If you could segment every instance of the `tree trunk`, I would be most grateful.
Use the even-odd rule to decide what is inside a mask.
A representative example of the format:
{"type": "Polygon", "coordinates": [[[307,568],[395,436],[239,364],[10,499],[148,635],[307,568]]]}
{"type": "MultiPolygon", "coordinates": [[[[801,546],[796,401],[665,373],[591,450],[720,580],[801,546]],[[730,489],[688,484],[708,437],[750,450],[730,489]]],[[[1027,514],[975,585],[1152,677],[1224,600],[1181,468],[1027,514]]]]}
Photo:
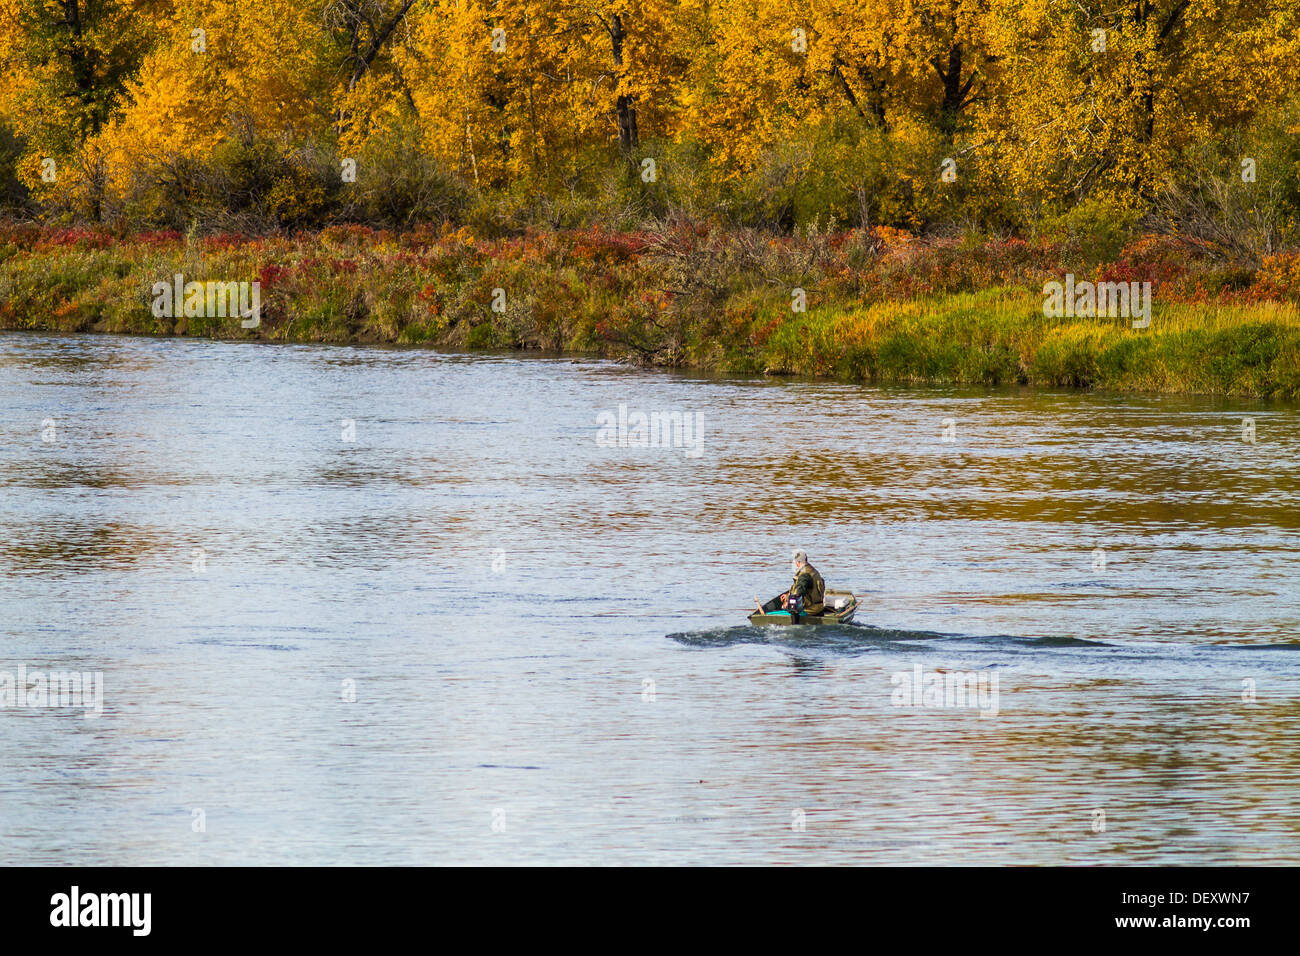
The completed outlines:
{"type": "Polygon", "coordinates": [[[940,106],[940,126],[949,134],[955,132],[960,116],[976,78],[975,72],[963,77],[964,61],[962,45],[954,40],[949,50],[946,63],[938,56],[929,61],[943,84],[943,96],[940,106]]]}
{"type": "MultiPolygon", "coordinates": [[[[615,102],[616,120],[618,129],[620,150],[630,161],[634,161],[632,154],[638,144],[637,116],[633,99],[625,93],[618,93],[615,102]]],[[[621,15],[613,14],[609,26],[614,63],[620,72],[624,64],[623,47],[626,36],[621,15]]],[[[615,78],[615,91],[621,82],[621,76],[615,78]]]]}

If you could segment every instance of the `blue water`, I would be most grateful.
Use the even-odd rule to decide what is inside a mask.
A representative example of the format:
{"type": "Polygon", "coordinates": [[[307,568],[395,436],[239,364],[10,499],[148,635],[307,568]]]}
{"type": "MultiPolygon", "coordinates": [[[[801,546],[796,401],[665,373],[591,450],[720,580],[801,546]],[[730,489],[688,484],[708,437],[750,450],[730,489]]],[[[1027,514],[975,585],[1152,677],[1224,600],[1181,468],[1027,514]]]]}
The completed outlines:
{"type": "Polygon", "coordinates": [[[998,390],[906,389],[673,375],[591,360],[109,337],[0,335],[0,672],[60,669],[103,673],[103,715],[87,720],[83,708],[0,708],[0,838],[14,863],[696,863],[1300,863],[1300,638],[1296,407],[1258,402],[998,390]],[[792,547],[803,547],[830,585],[862,596],[856,627],[751,628],[747,609],[786,587],[792,547]],[[631,409],[698,415],[704,436],[696,447],[613,447],[598,441],[597,415],[631,409]],[[899,705],[895,690],[919,665],[923,674],[997,678],[997,716],[963,705],[899,705]],[[1255,420],[1256,443],[1242,441],[1242,418],[1255,420]]]}

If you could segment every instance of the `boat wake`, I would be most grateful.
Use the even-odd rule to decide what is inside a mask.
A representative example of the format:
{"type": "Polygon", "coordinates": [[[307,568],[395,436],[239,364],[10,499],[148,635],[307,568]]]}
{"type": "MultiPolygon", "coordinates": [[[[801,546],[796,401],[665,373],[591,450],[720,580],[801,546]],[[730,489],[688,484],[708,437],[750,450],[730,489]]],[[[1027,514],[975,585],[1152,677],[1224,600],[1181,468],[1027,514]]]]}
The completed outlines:
{"type": "Polygon", "coordinates": [[[1300,655],[1278,655],[1277,651],[1300,650],[1300,643],[1136,642],[1121,638],[1105,641],[1060,635],[1032,637],[1011,635],[974,635],[875,627],[859,624],[808,627],[736,626],[667,634],[666,638],[691,648],[702,650],[754,645],[771,647],[797,658],[878,654],[914,656],[932,655],[972,662],[992,662],[997,666],[1019,662],[1056,660],[1071,667],[1098,667],[1130,674],[1145,673],[1155,677],[1173,675],[1191,667],[1196,673],[1209,673],[1223,667],[1252,669],[1252,673],[1275,675],[1300,676],[1300,655]]]}
{"type": "Polygon", "coordinates": [[[783,627],[735,626],[667,634],[667,638],[689,647],[702,648],[722,648],[743,645],[764,645],[803,651],[818,649],[849,654],[896,649],[921,650],[941,644],[948,647],[964,645],[971,649],[1094,648],[1112,648],[1116,646],[1105,642],[1065,636],[1028,637],[1009,635],[978,636],[927,631],[886,628],[860,624],[783,627]]]}
{"type": "Polygon", "coordinates": [[[745,625],[668,634],[667,638],[692,647],[707,648],[727,647],[746,644],[757,644],[804,649],[821,648],[851,652],[857,650],[862,652],[895,644],[908,644],[914,642],[952,639],[959,636],[934,632],[887,629],[857,624],[830,625],[823,624],[815,627],[781,627],[745,625]]]}

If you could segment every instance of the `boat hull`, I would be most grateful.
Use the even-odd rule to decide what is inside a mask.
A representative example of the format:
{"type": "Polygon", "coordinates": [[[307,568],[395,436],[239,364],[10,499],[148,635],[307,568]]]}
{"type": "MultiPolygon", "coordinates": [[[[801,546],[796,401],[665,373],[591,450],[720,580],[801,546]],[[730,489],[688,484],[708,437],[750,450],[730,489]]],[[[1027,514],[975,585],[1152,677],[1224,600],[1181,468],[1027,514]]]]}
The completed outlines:
{"type": "Polygon", "coordinates": [[[825,598],[827,608],[822,615],[810,616],[802,616],[795,622],[788,612],[761,613],[757,611],[749,616],[750,623],[759,626],[814,626],[834,624],[846,624],[851,622],[859,605],[858,599],[847,592],[837,592],[827,591],[825,598]],[[836,598],[847,598],[849,603],[841,607],[832,607],[836,598]]]}

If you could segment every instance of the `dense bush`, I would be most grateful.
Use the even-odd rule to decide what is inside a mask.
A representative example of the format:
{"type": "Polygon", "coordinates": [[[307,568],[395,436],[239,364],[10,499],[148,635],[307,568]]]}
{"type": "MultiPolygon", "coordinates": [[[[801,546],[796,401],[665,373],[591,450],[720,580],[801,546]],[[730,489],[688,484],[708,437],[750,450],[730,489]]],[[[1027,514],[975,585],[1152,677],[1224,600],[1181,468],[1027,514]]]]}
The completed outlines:
{"type": "Polygon", "coordinates": [[[310,147],[291,149],[265,139],[245,138],[226,141],[205,157],[171,154],[133,171],[121,202],[120,215],[131,221],[168,228],[258,233],[319,227],[340,221],[409,229],[419,224],[463,218],[471,203],[471,190],[401,135],[385,139],[372,139],[356,156],[338,157],[333,149],[310,147]],[[343,179],[344,160],[348,160],[355,179],[343,179]]]}
{"type": "Polygon", "coordinates": [[[1211,140],[1189,147],[1169,173],[1157,205],[1171,230],[1212,242],[1256,264],[1283,247],[1294,247],[1300,240],[1300,134],[1300,100],[1291,100],[1282,110],[1266,114],[1251,125],[1224,130],[1211,140]]]}
{"type": "Polygon", "coordinates": [[[1197,240],[1240,267],[1258,269],[1268,256],[1300,245],[1300,100],[1186,149],[1144,206],[1101,191],[1050,203],[1006,181],[982,143],[966,143],[925,123],[900,120],[888,127],[846,116],[791,126],[788,137],[758,153],[743,175],[727,175],[702,141],[643,138],[632,156],[593,146],[568,165],[519,176],[503,188],[487,188],[440,164],[422,145],[416,128],[399,123],[383,128],[349,156],[334,141],[292,146],[243,132],[204,154],[165,153],[130,169],[122,182],[105,181],[102,159],[85,150],[66,161],[73,184],[55,199],[29,196],[16,171],[20,145],[6,128],[0,127],[0,207],[70,226],[83,220],[186,231],[264,234],[349,222],[409,231],[431,224],[469,225],[479,236],[516,236],[533,229],[637,231],[675,223],[792,234],[810,227],[825,232],[886,227],[917,236],[977,236],[975,247],[1013,235],[1048,243],[1088,263],[1112,262],[1136,237],[1154,232],[1197,240]],[[1249,160],[1253,178],[1243,182],[1243,160],[1249,160]],[[355,181],[344,181],[345,162],[355,170],[355,181]]]}
{"type": "Polygon", "coordinates": [[[23,152],[23,144],[8,125],[0,122],[0,213],[19,215],[33,211],[29,199],[29,192],[19,179],[17,165],[23,152]]]}

